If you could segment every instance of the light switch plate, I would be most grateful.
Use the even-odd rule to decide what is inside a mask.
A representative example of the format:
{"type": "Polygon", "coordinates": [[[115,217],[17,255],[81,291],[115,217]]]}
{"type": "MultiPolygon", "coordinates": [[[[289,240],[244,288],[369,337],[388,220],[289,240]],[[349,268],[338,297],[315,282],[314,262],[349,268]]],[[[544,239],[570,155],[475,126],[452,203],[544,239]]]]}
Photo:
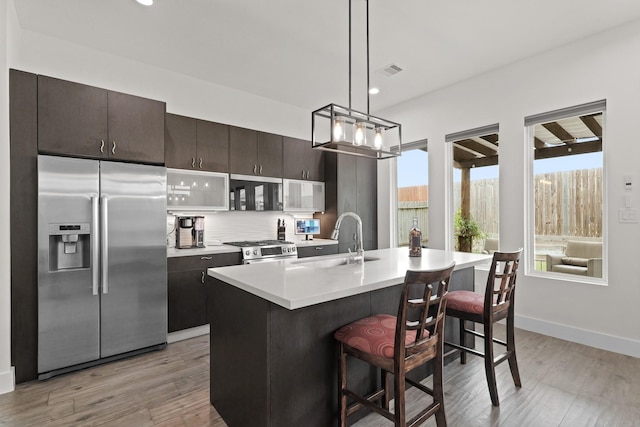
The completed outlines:
{"type": "Polygon", "coordinates": [[[631,209],[629,208],[625,208],[627,209],[620,209],[619,212],[619,222],[622,223],[638,223],[639,219],[639,210],[635,208],[631,209]]]}

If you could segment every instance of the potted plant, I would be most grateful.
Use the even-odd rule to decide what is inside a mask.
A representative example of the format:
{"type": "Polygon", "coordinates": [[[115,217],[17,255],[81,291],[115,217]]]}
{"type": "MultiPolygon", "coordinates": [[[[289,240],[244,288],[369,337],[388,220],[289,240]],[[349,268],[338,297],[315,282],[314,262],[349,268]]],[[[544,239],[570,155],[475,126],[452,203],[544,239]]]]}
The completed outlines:
{"type": "Polygon", "coordinates": [[[470,216],[467,218],[462,215],[461,209],[458,209],[455,215],[455,235],[457,238],[458,250],[464,252],[472,252],[473,239],[476,239],[485,237],[485,233],[481,229],[479,224],[470,216]]]}

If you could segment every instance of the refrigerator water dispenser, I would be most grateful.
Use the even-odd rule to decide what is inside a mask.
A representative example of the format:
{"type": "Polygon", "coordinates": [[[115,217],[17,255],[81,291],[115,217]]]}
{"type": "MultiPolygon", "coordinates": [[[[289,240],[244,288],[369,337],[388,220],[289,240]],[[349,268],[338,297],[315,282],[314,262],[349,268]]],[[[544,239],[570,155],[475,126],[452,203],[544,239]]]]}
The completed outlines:
{"type": "Polygon", "coordinates": [[[49,271],[56,271],[70,269],[90,268],[91,245],[90,244],[90,223],[77,223],[75,224],[49,224],[49,271]]]}

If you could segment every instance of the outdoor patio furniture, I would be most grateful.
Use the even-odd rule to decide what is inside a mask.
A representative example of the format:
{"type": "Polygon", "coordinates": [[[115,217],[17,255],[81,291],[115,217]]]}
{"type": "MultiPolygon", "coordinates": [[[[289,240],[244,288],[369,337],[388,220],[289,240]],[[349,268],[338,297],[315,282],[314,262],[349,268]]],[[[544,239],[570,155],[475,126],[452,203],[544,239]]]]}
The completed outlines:
{"type": "Polygon", "coordinates": [[[569,240],[567,244],[563,255],[546,255],[546,265],[547,271],[566,273],[594,277],[602,277],[602,243],[593,241],[575,241],[569,240]]]}

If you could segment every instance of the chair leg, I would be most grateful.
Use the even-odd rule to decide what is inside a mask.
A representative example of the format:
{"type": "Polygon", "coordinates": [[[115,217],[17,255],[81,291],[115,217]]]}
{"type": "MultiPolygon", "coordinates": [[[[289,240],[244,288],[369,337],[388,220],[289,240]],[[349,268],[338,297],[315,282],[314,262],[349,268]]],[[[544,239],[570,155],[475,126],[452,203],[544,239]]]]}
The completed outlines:
{"type": "Polygon", "coordinates": [[[406,427],[405,397],[405,387],[406,389],[404,373],[396,372],[394,374],[394,404],[395,426],[398,427],[406,427]]]}
{"type": "Polygon", "coordinates": [[[521,387],[521,381],[517,362],[516,353],[514,331],[514,320],[512,316],[507,317],[507,351],[509,354],[508,361],[511,373],[516,387],[521,387]]]}
{"type": "Polygon", "coordinates": [[[434,403],[435,401],[441,405],[435,414],[436,422],[437,427],[446,427],[447,425],[445,413],[443,379],[443,359],[442,355],[444,350],[443,347],[440,352],[440,356],[438,356],[434,359],[433,368],[433,382],[432,386],[434,403]]]}
{"type": "MultiPolygon", "coordinates": [[[[466,336],[465,331],[465,322],[463,319],[459,319],[459,344],[462,346],[466,346],[465,340],[466,336]]],[[[460,360],[461,364],[466,364],[466,356],[467,356],[465,351],[460,350],[460,360]]]]}
{"type": "Polygon", "coordinates": [[[497,389],[494,360],[493,341],[493,330],[491,322],[484,323],[484,361],[487,381],[492,403],[495,406],[499,406],[499,402],[497,389]]]}
{"type": "Polygon", "coordinates": [[[343,350],[342,342],[339,347],[339,358],[338,381],[338,385],[339,407],[339,423],[340,427],[346,427],[347,409],[347,399],[344,393],[344,389],[346,389],[347,384],[347,377],[346,354],[343,350]]]}
{"type": "Polygon", "coordinates": [[[387,410],[389,410],[391,395],[390,397],[391,383],[390,378],[391,374],[385,370],[381,370],[381,374],[382,386],[384,390],[384,395],[382,403],[382,407],[387,410]]]}

